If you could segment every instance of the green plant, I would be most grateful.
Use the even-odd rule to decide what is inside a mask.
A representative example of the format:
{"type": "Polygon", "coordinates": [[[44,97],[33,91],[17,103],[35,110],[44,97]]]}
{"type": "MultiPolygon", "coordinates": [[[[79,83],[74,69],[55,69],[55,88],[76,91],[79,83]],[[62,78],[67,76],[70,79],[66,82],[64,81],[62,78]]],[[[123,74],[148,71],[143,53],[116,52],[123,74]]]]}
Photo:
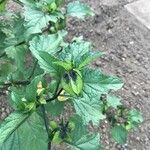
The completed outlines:
{"type": "Polygon", "coordinates": [[[42,150],[51,149],[51,144],[64,142],[71,146],[72,150],[98,150],[102,147],[99,143],[100,138],[99,134],[89,132],[87,128],[91,120],[93,125],[99,126],[99,121],[107,118],[110,124],[112,136],[117,142],[121,144],[126,143],[128,130],[138,126],[143,120],[141,113],[136,110],[130,110],[122,105],[119,98],[111,94],[111,91],[115,91],[119,89],[123,86],[123,82],[117,77],[106,75],[101,71],[97,69],[92,69],[88,64],[103,55],[103,52],[93,51],[91,43],[86,41],[81,37],[75,37],[69,43],[65,38],[67,34],[66,27],[66,22],[69,16],[71,16],[83,19],[87,16],[93,16],[94,14],[89,6],[78,1],[72,2],[64,6],[64,0],[16,0],[24,9],[19,13],[9,13],[5,11],[6,0],[0,0],[0,8],[1,14],[6,18],[0,21],[0,95],[7,95],[10,103],[13,107],[15,111],[8,116],[0,126],[0,150],[28,150],[32,148],[34,150],[42,150]],[[69,117],[63,117],[64,110],[64,106],[74,108],[73,115],[69,117]],[[57,121],[53,118],[58,117],[57,121]]]}

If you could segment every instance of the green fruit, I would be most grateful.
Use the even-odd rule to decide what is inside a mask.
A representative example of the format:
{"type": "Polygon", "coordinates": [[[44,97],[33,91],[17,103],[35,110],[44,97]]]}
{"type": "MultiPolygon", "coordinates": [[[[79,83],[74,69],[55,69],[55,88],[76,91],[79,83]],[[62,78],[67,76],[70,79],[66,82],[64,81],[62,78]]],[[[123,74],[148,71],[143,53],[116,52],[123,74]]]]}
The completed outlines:
{"type": "Polygon", "coordinates": [[[58,126],[58,124],[54,121],[50,121],[50,123],[49,124],[52,129],[56,129],[58,126]]]}
{"type": "Polygon", "coordinates": [[[71,121],[70,121],[68,125],[68,128],[72,130],[76,129],[75,128],[75,123],[71,121]]]}
{"type": "Polygon", "coordinates": [[[50,4],[49,9],[51,11],[55,11],[57,8],[57,6],[55,2],[54,2],[50,4]]]}
{"type": "Polygon", "coordinates": [[[63,141],[60,137],[60,131],[57,131],[54,136],[52,142],[56,144],[59,144],[63,141]]]}
{"type": "Polygon", "coordinates": [[[79,95],[81,92],[83,87],[83,83],[81,75],[79,74],[78,73],[76,70],[72,70],[68,72],[65,72],[62,78],[62,81],[61,81],[63,89],[68,93],[72,95],[79,95]]]}
{"type": "Polygon", "coordinates": [[[125,125],[126,130],[128,130],[132,129],[132,125],[131,122],[128,122],[127,125],[125,125]]]}

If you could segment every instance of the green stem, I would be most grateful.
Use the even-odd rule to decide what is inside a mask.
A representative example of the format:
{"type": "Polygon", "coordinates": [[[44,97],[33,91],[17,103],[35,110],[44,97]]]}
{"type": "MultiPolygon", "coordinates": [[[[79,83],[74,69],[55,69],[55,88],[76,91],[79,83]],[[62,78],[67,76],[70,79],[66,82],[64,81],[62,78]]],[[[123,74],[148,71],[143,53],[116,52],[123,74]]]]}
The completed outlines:
{"type": "Polygon", "coordinates": [[[30,81],[28,80],[24,80],[20,81],[17,81],[5,83],[0,83],[0,86],[3,86],[1,87],[0,88],[0,95],[8,95],[3,91],[7,91],[11,92],[7,89],[11,86],[14,85],[26,85],[30,84],[30,81]]]}
{"type": "MultiPolygon", "coordinates": [[[[26,85],[30,84],[31,81],[30,80],[32,77],[35,71],[38,61],[36,60],[33,67],[32,71],[29,77],[28,76],[28,80],[21,80],[10,82],[6,83],[8,82],[4,83],[0,83],[0,85],[10,87],[8,86],[17,85],[26,85]]],[[[1,54],[0,58],[2,56],[1,54]]]]}
{"type": "Polygon", "coordinates": [[[61,93],[63,89],[61,89],[57,92],[56,93],[53,97],[46,100],[48,102],[55,100],[60,94],[61,93]]]}
{"type": "Polygon", "coordinates": [[[33,67],[32,71],[29,77],[28,76],[28,80],[30,80],[34,74],[35,70],[37,66],[38,60],[36,60],[33,67]]]}
{"type": "Polygon", "coordinates": [[[58,91],[60,83],[60,81],[58,81],[58,83],[54,93],[54,96],[53,97],[46,100],[48,102],[55,100],[60,94],[61,93],[63,89],[62,88],[58,91]]]}
{"type": "Polygon", "coordinates": [[[30,84],[30,81],[28,80],[18,80],[20,81],[15,81],[2,84],[0,85],[4,86],[8,86],[7,87],[14,85],[26,85],[30,84]]]}
{"type": "MultiPolygon", "coordinates": [[[[41,110],[42,108],[44,122],[48,137],[49,140],[47,150],[51,150],[51,143],[53,139],[55,132],[58,132],[56,130],[52,131],[50,131],[48,124],[48,117],[47,117],[44,105],[41,105],[41,110]]],[[[56,88],[55,93],[53,97],[46,100],[48,102],[55,100],[60,94],[63,89],[60,89],[58,92],[59,86],[60,83],[59,82],[56,88]]]]}
{"type": "Polygon", "coordinates": [[[1,0],[0,2],[0,6],[4,1],[6,0],[1,0]]]}
{"type": "MultiPolygon", "coordinates": [[[[47,133],[48,137],[48,141],[51,137],[51,132],[49,128],[48,117],[46,113],[45,106],[43,105],[41,105],[41,110],[43,114],[43,117],[45,126],[47,133]]],[[[51,141],[48,142],[47,150],[51,150],[51,141]]]]}
{"type": "Polygon", "coordinates": [[[7,55],[6,54],[5,52],[1,54],[0,57],[1,58],[7,55]]]}
{"type": "Polygon", "coordinates": [[[22,45],[26,43],[27,42],[23,41],[19,43],[18,42],[15,46],[14,44],[15,47],[22,45]]]}
{"type": "Polygon", "coordinates": [[[14,85],[26,85],[30,84],[30,81],[28,80],[19,80],[21,81],[16,81],[5,83],[0,83],[0,87],[1,85],[0,90],[0,95],[8,95],[3,91],[7,91],[11,92],[7,89],[11,86],[14,85]]]}

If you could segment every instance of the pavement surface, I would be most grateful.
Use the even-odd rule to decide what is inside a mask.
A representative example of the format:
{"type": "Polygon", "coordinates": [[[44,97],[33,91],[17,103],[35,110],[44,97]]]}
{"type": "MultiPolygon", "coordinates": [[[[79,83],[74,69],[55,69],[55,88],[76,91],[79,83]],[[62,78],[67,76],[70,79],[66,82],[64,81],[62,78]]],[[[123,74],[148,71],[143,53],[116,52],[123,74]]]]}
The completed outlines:
{"type": "Polygon", "coordinates": [[[128,4],[125,6],[129,12],[130,12],[143,24],[148,28],[150,29],[150,0],[138,0],[138,1],[128,4]]]}

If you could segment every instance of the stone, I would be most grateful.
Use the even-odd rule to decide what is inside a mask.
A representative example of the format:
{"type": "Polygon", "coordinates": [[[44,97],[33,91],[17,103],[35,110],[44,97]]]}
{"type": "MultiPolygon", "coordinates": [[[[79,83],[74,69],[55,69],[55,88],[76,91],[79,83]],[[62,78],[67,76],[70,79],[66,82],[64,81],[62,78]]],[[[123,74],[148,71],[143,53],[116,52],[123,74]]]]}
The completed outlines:
{"type": "Polygon", "coordinates": [[[118,5],[118,0],[111,0],[111,3],[110,0],[101,0],[101,2],[103,5],[110,6],[118,5]]]}
{"type": "Polygon", "coordinates": [[[136,1],[132,3],[125,5],[125,8],[132,14],[143,24],[149,29],[150,29],[150,0],[140,0],[136,1]]]}

